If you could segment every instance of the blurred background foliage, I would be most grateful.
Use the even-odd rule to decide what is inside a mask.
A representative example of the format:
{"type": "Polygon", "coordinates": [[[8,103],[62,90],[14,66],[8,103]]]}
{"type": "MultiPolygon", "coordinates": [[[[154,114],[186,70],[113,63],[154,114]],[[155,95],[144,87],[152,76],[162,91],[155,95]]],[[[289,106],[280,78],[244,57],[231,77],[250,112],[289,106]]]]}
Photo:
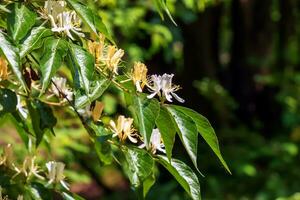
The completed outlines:
{"type": "MultiPolygon", "coordinates": [[[[180,95],[186,99],[186,106],[191,107],[208,117],[217,133],[223,154],[233,173],[229,176],[214,157],[205,144],[201,142],[199,149],[199,165],[206,178],[200,178],[203,199],[244,199],[258,199],[298,200],[300,189],[300,159],[299,155],[300,125],[300,1],[294,0],[168,0],[167,5],[175,21],[177,26],[165,15],[163,21],[155,8],[155,0],[91,0],[86,2],[102,17],[119,47],[125,50],[129,65],[138,59],[146,63],[151,73],[176,73],[176,82],[181,83],[182,89],[180,95]]],[[[73,115],[56,110],[55,114],[67,119],[59,122],[55,129],[56,137],[49,135],[40,152],[45,158],[65,161],[67,165],[66,169],[77,169],[66,173],[72,189],[88,199],[136,199],[129,187],[128,182],[116,164],[102,167],[97,158],[96,153],[92,150],[88,136],[73,115]],[[50,153],[42,149],[52,149],[50,153]]],[[[189,199],[186,195],[166,171],[161,169],[158,182],[150,191],[148,199],[162,200],[167,199],[174,200],[189,199]]],[[[123,109],[122,98],[112,87],[102,100],[106,105],[102,119],[105,124],[123,109]]],[[[11,133],[1,136],[0,144],[19,140],[14,149],[21,158],[24,154],[21,141],[9,123],[9,119],[4,119],[1,123],[1,133],[11,133]]],[[[175,154],[184,158],[184,150],[174,147],[175,154]]]]}

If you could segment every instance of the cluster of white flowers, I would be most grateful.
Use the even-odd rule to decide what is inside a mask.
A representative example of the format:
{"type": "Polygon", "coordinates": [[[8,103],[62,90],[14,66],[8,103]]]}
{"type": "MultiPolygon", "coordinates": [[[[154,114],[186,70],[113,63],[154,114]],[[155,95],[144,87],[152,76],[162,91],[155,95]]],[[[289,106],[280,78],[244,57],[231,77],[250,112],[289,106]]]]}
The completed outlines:
{"type": "Polygon", "coordinates": [[[152,75],[150,79],[150,82],[148,86],[150,88],[151,94],[147,96],[149,97],[147,98],[152,98],[156,95],[158,95],[161,99],[162,101],[166,100],[170,102],[172,102],[172,97],[173,97],[178,101],[182,103],[184,102],[184,99],[180,98],[175,92],[181,88],[177,85],[173,85],[172,83],[172,79],[174,75],[175,74],[163,74],[162,76],[160,75],[152,75]]]}
{"type": "Polygon", "coordinates": [[[46,0],[44,8],[45,16],[50,20],[52,28],[51,30],[54,32],[63,33],[73,40],[75,40],[71,33],[73,33],[79,36],[80,37],[85,37],[85,35],[80,31],[82,31],[81,26],[81,21],[79,17],[77,15],[75,11],[70,11],[66,10],[66,2],[64,1],[60,1],[46,0]]]}

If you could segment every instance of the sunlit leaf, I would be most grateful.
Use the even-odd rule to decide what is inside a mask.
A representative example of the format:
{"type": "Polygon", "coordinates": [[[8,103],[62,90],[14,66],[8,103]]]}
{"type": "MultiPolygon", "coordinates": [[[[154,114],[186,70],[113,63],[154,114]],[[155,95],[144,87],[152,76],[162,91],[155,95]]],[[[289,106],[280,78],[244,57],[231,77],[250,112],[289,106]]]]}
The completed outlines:
{"type": "Polygon", "coordinates": [[[158,156],[158,162],[166,168],[173,176],[184,189],[192,198],[194,200],[199,200],[201,199],[200,188],[200,184],[197,175],[193,172],[191,168],[181,161],[176,159],[172,159],[170,164],[167,157],[163,156],[159,155],[161,156],[158,156]]]}
{"type": "Polygon", "coordinates": [[[36,13],[30,10],[23,4],[18,3],[14,3],[12,6],[12,12],[8,15],[7,24],[9,34],[11,35],[14,41],[17,41],[21,40],[25,36],[35,23],[36,17],[37,17],[36,13]]]}
{"type": "Polygon", "coordinates": [[[185,114],[192,118],[196,125],[198,131],[203,138],[211,148],[213,151],[217,156],[223,165],[229,173],[231,173],[230,170],[227,165],[221,154],[217,137],[214,130],[209,122],[205,117],[193,110],[185,107],[172,105],[175,109],[179,110],[185,114]]]}

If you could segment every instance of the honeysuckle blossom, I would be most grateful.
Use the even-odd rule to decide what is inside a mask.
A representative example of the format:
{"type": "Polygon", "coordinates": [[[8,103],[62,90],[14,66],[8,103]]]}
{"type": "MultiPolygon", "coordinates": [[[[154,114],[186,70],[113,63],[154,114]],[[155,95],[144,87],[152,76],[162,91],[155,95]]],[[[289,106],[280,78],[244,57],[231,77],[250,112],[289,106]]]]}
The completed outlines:
{"type": "Polygon", "coordinates": [[[148,70],[145,64],[144,64],[140,62],[136,62],[131,72],[131,76],[132,80],[134,83],[138,92],[142,92],[142,90],[147,83],[147,74],[148,70]]]}
{"type": "Polygon", "coordinates": [[[134,132],[135,130],[132,125],[133,123],[133,119],[131,118],[126,118],[122,115],[120,115],[117,120],[117,122],[114,122],[112,119],[110,122],[111,130],[114,132],[113,137],[119,136],[118,137],[122,143],[123,142],[128,138],[132,143],[137,143],[137,139],[135,138],[136,134],[134,132]]]}
{"type": "Polygon", "coordinates": [[[152,75],[150,78],[150,80],[148,86],[151,92],[151,94],[146,97],[151,98],[152,98],[156,95],[158,95],[162,101],[166,100],[170,102],[172,102],[172,97],[173,97],[178,101],[182,103],[184,102],[184,99],[180,98],[175,92],[180,89],[180,86],[172,84],[172,79],[174,75],[175,74],[163,74],[162,76],[160,75],[152,75]]]}
{"type": "Polygon", "coordinates": [[[61,162],[51,161],[50,161],[46,163],[46,165],[48,172],[47,176],[49,180],[47,184],[47,185],[54,184],[52,183],[56,184],[60,183],[65,189],[69,190],[69,187],[68,187],[66,182],[64,181],[65,177],[63,173],[64,171],[65,164],[61,162]]]}
{"type": "Polygon", "coordinates": [[[77,110],[77,111],[80,115],[82,117],[85,119],[87,119],[91,117],[92,116],[92,112],[91,107],[92,106],[88,105],[83,108],[77,110]]]}
{"type": "MultiPolygon", "coordinates": [[[[157,150],[161,152],[166,153],[166,152],[164,148],[165,147],[162,141],[161,134],[159,130],[157,129],[153,129],[152,134],[150,140],[150,149],[153,154],[156,154],[157,150]]],[[[146,146],[144,142],[143,144],[138,147],[143,148],[146,146]]]]}
{"type": "Polygon", "coordinates": [[[8,64],[5,58],[1,57],[0,58],[0,81],[3,81],[8,79],[10,72],[9,74],[8,68],[8,64]]]}
{"type": "Polygon", "coordinates": [[[17,172],[14,176],[14,177],[22,173],[23,175],[24,173],[25,177],[29,177],[34,176],[38,178],[43,180],[45,178],[38,174],[39,172],[39,166],[35,163],[36,157],[34,156],[28,156],[24,159],[22,167],[20,168],[15,167],[15,169],[17,172]]]}
{"type": "MultiPolygon", "coordinates": [[[[61,98],[62,97],[63,97],[61,93],[63,93],[69,101],[72,101],[73,99],[73,93],[69,87],[67,86],[67,82],[66,78],[60,77],[53,77],[52,80],[54,83],[51,84],[51,92],[56,96],[61,98]]],[[[63,101],[67,101],[65,98],[63,101]]]]}
{"type": "Polygon", "coordinates": [[[99,43],[98,41],[90,41],[89,39],[88,44],[88,49],[90,53],[94,56],[95,60],[96,66],[100,64],[101,66],[103,59],[103,52],[105,48],[105,42],[104,44],[105,38],[102,34],[99,35],[100,39],[99,43]]]}
{"type": "Polygon", "coordinates": [[[106,48],[105,53],[103,59],[105,63],[105,67],[109,69],[113,73],[118,75],[118,70],[120,61],[124,54],[124,50],[120,49],[117,48],[117,47],[110,45],[106,48]]]}
{"type": "Polygon", "coordinates": [[[49,0],[45,2],[44,10],[44,14],[42,15],[46,16],[46,18],[50,20],[52,28],[51,30],[54,32],[63,33],[73,40],[75,39],[72,35],[72,32],[80,37],[85,37],[85,36],[82,32],[81,34],[82,29],[80,28],[81,24],[81,20],[80,19],[77,15],[75,11],[67,11],[65,7],[67,2],[63,1],[53,1],[49,0]]]}

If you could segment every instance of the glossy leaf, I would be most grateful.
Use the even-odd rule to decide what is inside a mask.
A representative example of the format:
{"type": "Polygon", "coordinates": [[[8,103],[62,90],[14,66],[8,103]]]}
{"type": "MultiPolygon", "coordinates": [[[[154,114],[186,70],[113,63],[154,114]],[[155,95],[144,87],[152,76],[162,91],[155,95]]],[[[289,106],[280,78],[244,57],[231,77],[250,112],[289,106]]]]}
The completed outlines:
{"type": "Polygon", "coordinates": [[[107,38],[111,41],[113,42],[113,41],[105,25],[99,15],[93,13],[93,11],[87,7],[87,6],[76,0],[67,0],[67,1],[71,6],[79,15],[82,19],[90,28],[97,36],[99,31],[101,33],[107,38]]]}
{"type": "Polygon", "coordinates": [[[70,44],[70,48],[72,56],[72,61],[73,59],[75,66],[76,64],[79,70],[80,78],[80,79],[84,89],[85,89],[87,95],[88,93],[89,95],[90,81],[92,81],[94,70],[94,59],[92,55],[80,46],[74,44],[70,44]]]}
{"type": "Polygon", "coordinates": [[[153,159],[148,152],[142,149],[136,148],[131,147],[127,148],[124,147],[123,152],[125,156],[125,162],[123,166],[127,175],[130,180],[131,184],[135,187],[140,187],[143,182],[150,175],[152,171],[154,166],[154,162],[153,159]]]}
{"type": "Polygon", "coordinates": [[[158,162],[166,168],[173,176],[184,189],[192,198],[194,200],[199,200],[201,199],[200,188],[200,184],[197,175],[193,172],[191,168],[181,161],[176,159],[172,159],[170,164],[167,157],[163,156],[159,155],[161,156],[158,156],[158,162]]]}
{"type": "Polygon", "coordinates": [[[24,57],[33,50],[40,47],[42,43],[42,39],[44,38],[52,35],[52,31],[51,30],[44,27],[34,27],[31,32],[28,36],[22,43],[20,46],[20,57],[22,58],[24,57]]]}
{"type": "Polygon", "coordinates": [[[198,169],[197,164],[197,154],[198,138],[198,134],[196,125],[192,119],[193,118],[191,118],[175,108],[170,106],[166,106],[173,119],[174,125],[181,140],[193,163],[196,168],[198,169]]]}
{"type": "Polygon", "coordinates": [[[141,94],[142,95],[134,95],[132,104],[133,103],[131,111],[135,114],[134,115],[137,119],[137,123],[139,130],[139,131],[143,138],[147,148],[149,147],[149,142],[151,137],[152,131],[155,125],[155,122],[159,114],[160,107],[158,101],[154,99],[148,99],[145,95],[141,94]]]}
{"type": "Polygon", "coordinates": [[[156,121],[156,124],[161,134],[165,148],[168,159],[171,160],[172,155],[172,151],[175,139],[176,130],[172,122],[172,119],[167,109],[163,107],[161,107],[159,115],[156,121]]]}
{"type": "Polygon", "coordinates": [[[16,94],[12,91],[8,89],[1,89],[0,87],[0,117],[1,115],[1,114],[10,113],[16,111],[17,99],[17,98],[16,94]]]}
{"type": "Polygon", "coordinates": [[[32,27],[35,23],[36,17],[37,17],[36,13],[30,10],[23,4],[16,3],[12,5],[11,13],[8,15],[7,24],[9,34],[11,35],[14,41],[18,41],[25,37],[28,32],[32,27]]]}
{"type": "Polygon", "coordinates": [[[185,114],[192,118],[196,125],[198,131],[203,138],[211,148],[215,154],[216,154],[220,161],[229,173],[231,173],[230,170],[222,156],[221,153],[219,146],[218,140],[214,130],[209,122],[205,117],[193,110],[185,107],[172,105],[175,109],[179,110],[185,114]]]}
{"type": "Polygon", "coordinates": [[[88,95],[81,95],[77,98],[75,100],[75,104],[76,108],[82,108],[99,98],[106,90],[109,86],[111,82],[111,81],[103,77],[102,79],[96,81],[96,86],[90,90],[92,90],[92,93],[88,95]]]}
{"type": "Polygon", "coordinates": [[[40,69],[42,74],[42,91],[46,90],[51,80],[61,65],[66,54],[66,42],[62,39],[56,39],[52,38],[46,41],[43,56],[41,59],[40,65],[40,69]]]}
{"type": "Polygon", "coordinates": [[[8,39],[5,34],[0,31],[0,48],[5,56],[12,69],[12,70],[22,85],[25,90],[27,91],[27,86],[22,75],[22,71],[20,63],[20,60],[17,48],[11,44],[11,43],[8,39]]]}

